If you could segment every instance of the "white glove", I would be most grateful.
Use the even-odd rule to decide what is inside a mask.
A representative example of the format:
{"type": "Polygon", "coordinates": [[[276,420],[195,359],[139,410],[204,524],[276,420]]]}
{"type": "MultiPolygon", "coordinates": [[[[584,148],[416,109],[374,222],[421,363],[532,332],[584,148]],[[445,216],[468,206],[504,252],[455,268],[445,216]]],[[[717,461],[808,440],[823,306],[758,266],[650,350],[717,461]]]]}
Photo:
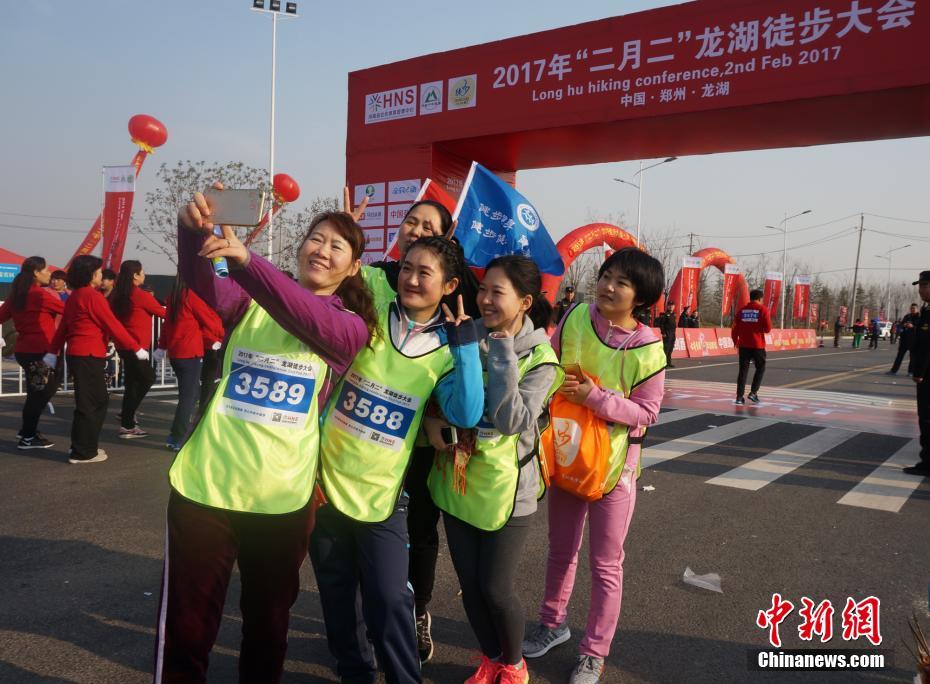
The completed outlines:
{"type": "Polygon", "coordinates": [[[47,353],[42,358],[43,363],[53,369],[56,367],[58,358],[55,354],[47,353]]]}
{"type": "Polygon", "coordinates": [[[156,349],[154,352],[153,357],[156,362],[161,362],[164,360],[166,353],[164,349],[156,349]]]}
{"type": "Polygon", "coordinates": [[[222,346],[222,343],[219,341],[212,343],[211,349],[215,351],[219,350],[222,346]]]}
{"type": "Polygon", "coordinates": [[[147,361],[150,357],[147,351],[143,349],[138,349],[135,353],[136,358],[141,361],[147,361]]]}

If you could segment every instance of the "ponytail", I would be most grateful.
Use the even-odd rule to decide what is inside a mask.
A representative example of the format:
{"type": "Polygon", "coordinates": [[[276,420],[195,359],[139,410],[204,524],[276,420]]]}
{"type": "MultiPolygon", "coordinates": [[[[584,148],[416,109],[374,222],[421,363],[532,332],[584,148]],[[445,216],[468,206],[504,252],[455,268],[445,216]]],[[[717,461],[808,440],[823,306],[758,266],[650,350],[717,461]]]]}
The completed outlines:
{"type": "Polygon", "coordinates": [[[46,268],[46,262],[44,258],[37,256],[32,256],[25,259],[22,264],[20,272],[15,276],[11,286],[10,294],[11,306],[14,311],[20,311],[24,309],[26,305],[27,297],[29,291],[35,283],[35,273],[46,268]]]}

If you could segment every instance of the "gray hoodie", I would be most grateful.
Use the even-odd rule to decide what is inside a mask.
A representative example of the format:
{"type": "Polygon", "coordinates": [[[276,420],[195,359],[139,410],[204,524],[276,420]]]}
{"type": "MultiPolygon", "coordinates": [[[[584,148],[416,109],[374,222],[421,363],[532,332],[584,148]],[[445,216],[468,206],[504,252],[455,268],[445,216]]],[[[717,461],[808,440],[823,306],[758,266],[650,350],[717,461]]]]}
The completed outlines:
{"type": "MultiPolygon", "coordinates": [[[[498,431],[506,435],[520,435],[517,447],[519,461],[535,451],[539,435],[537,419],[547,409],[546,398],[558,372],[556,365],[544,365],[531,370],[520,381],[517,360],[529,355],[538,344],[550,344],[546,329],[536,329],[529,318],[525,316],[523,327],[515,338],[490,338],[482,320],[477,321],[479,348],[483,369],[488,372],[485,403],[486,416],[498,431]]],[[[539,475],[536,461],[532,459],[520,470],[513,517],[528,516],[536,511],[539,486],[539,475]]]]}

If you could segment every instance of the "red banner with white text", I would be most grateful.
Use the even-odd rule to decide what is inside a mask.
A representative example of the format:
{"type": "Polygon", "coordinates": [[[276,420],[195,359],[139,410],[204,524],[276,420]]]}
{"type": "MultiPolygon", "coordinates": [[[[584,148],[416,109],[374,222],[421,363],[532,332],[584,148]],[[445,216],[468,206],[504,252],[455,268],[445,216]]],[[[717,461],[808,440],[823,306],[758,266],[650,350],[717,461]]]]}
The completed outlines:
{"type": "Polygon", "coordinates": [[[781,295],[782,281],[782,274],[778,272],[767,272],[764,285],[763,296],[763,305],[767,308],[772,319],[775,318],[781,295]]]}
{"type": "Polygon", "coordinates": [[[725,264],[724,270],[723,291],[721,301],[721,311],[722,319],[732,314],[734,306],[736,302],[737,290],[740,276],[742,272],[740,268],[734,264],[725,264]]]}
{"type": "Polygon", "coordinates": [[[119,271],[126,242],[135,190],[136,170],[132,165],[104,166],[104,188],[105,198],[102,219],[103,239],[102,256],[104,267],[119,271]]]}
{"type": "Polygon", "coordinates": [[[679,282],[679,291],[670,293],[668,297],[669,301],[674,301],[677,305],[678,311],[682,311],[687,307],[693,307],[697,299],[700,282],[700,273],[703,265],[702,260],[698,257],[684,257],[681,272],[681,279],[679,282]]]}
{"type": "Polygon", "coordinates": [[[797,320],[806,321],[808,317],[810,298],[811,280],[810,276],[798,276],[794,277],[793,290],[792,318],[797,320]]]}

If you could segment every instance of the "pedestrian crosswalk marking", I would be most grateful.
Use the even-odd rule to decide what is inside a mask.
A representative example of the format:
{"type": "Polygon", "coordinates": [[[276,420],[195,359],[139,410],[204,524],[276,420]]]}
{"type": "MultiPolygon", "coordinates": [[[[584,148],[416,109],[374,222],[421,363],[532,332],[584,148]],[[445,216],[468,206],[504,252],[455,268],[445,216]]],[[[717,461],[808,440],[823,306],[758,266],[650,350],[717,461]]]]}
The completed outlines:
{"type": "Polygon", "coordinates": [[[670,440],[655,446],[650,446],[645,449],[641,462],[643,467],[647,468],[720,443],[775,424],[777,421],[765,419],[744,419],[721,426],[703,430],[681,438],[670,440]]]}
{"type": "Polygon", "coordinates": [[[903,467],[912,465],[919,460],[919,441],[913,438],[840,499],[839,504],[885,511],[897,513],[912,494],[923,481],[922,477],[907,474],[902,471],[903,467]]]}
{"type": "Polygon", "coordinates": [[[655,425],[664,425],[704,414],[707,412],[684,409],[676,409],[674,410],[666,411],[659,414],[657,421],[655,425]]]}
{"type": "Polygon", "coordinates": [[[756,491],[814,459],[818,456],[852,438],[856,434],[849,431],[835,428],[825,428],[759,458],[751,460],[745,464],[707,481],[712,484],[756,491]]]}

